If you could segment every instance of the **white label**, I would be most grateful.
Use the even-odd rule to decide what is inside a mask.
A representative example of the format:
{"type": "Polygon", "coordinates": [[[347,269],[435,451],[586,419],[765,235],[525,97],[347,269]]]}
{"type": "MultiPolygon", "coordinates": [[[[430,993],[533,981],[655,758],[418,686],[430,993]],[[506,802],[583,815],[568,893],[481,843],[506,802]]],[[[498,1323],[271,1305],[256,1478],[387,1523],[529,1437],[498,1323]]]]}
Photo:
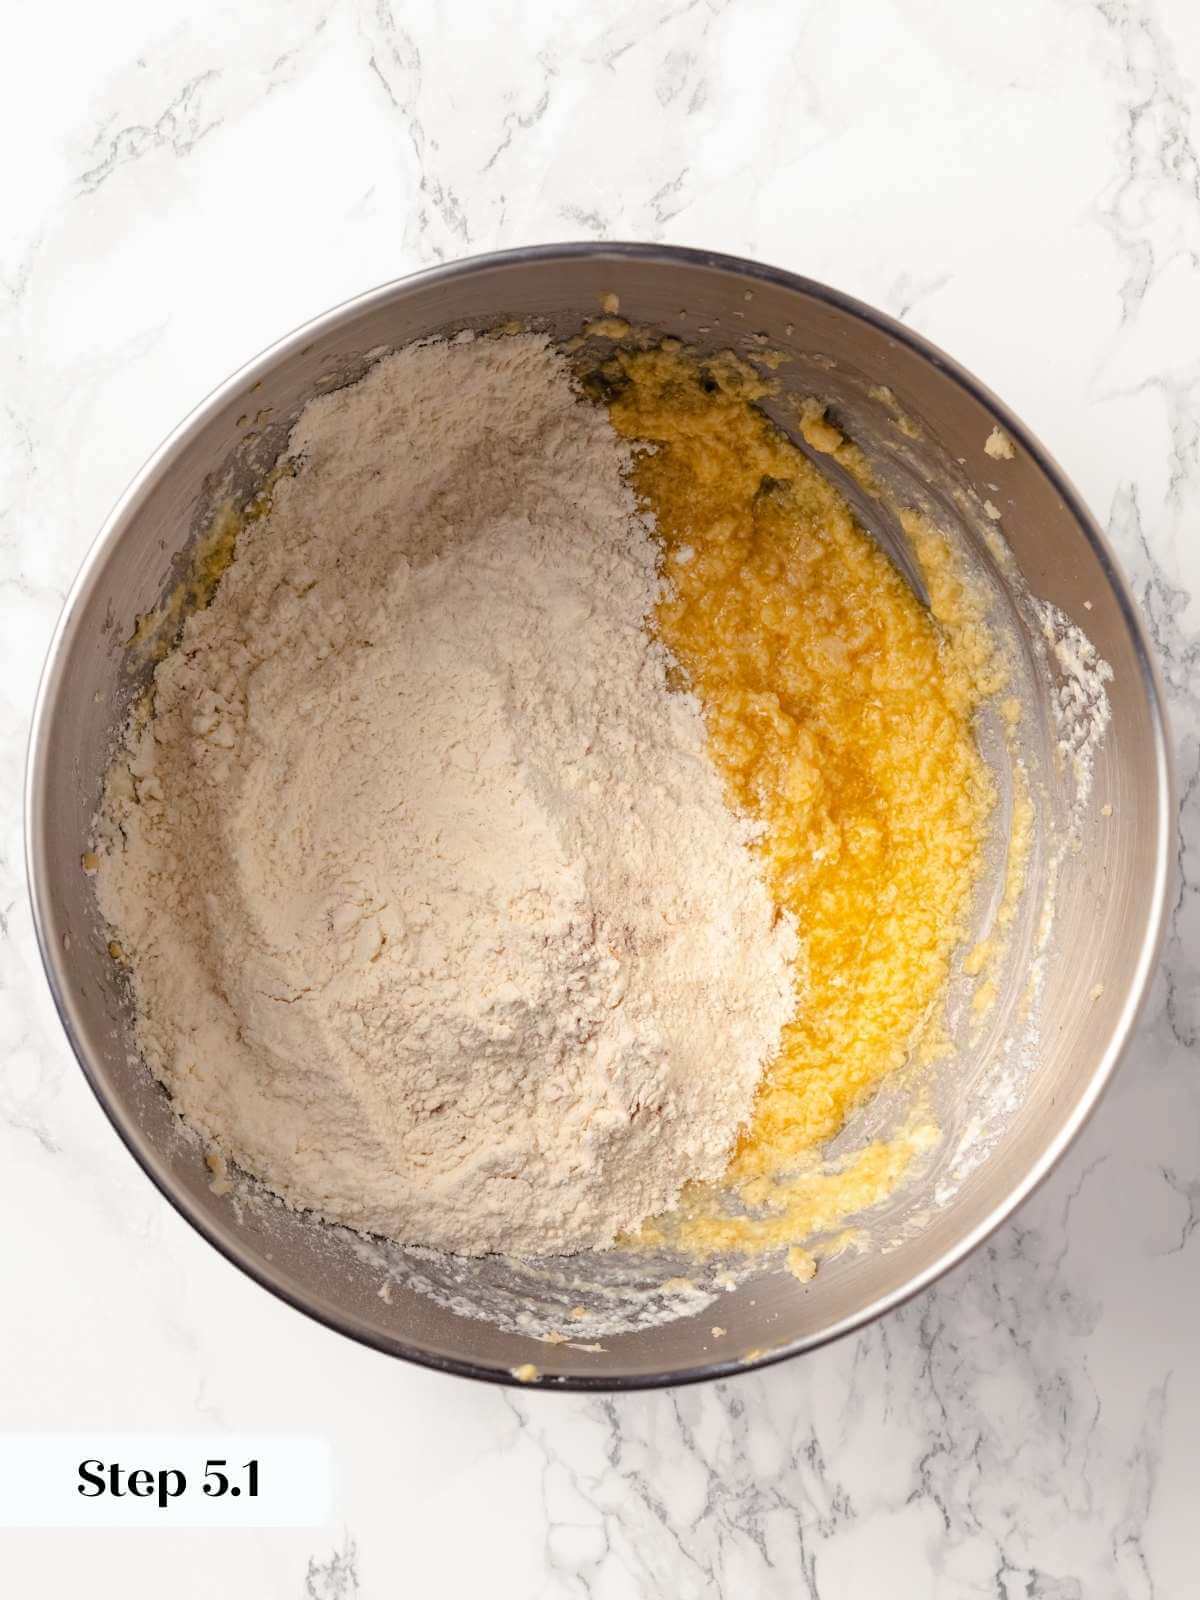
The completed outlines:
{"type": "Polygon", "coordinates": [[[332,1501],[332,1472],[328,1442],[308,1436],[236,1434],[115,1433],[99,1429],[72,1433],[0,1434],[0,1527],[317,1527],[329,1521],[332,1501]]]}

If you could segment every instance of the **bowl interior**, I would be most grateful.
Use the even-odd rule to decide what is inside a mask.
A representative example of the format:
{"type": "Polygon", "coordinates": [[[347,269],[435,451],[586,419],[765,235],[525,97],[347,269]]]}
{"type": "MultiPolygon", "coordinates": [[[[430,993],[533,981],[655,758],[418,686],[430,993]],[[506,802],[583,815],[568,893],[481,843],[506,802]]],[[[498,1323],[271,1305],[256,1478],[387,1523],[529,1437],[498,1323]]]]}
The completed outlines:
{"type": "MultiPolygon", "coordinates": [[[[542,1381],[601,1387],[688,1380],[808,1347],[859,1323],[930,1279],[986,1232],[1053,1162],[1094,1101],[1128,1029],[1153,959],[1165,888],[1170,783],[1155,679],[1124,588],[1086,514],[1035,441],[981,389],[898,327],[810,283],[720,258],[645,248],[569,247],[480,260],[392,285],[330,314],[266,353],[203,405],[142,474],[101,536],[67,604],[43,684],[31,753],[28,819],[31,879],[48,972],[75,1050],[120,1132],[165,1193],[235,1262],[299,1307],[384,1350],[486,1377],[535,1363],[542,1381]],[[957,1048],[927,1078],[944,1139],[919,1176],[861,1224],[870,1249],[845,1252],[803,1285],[775,1263],[740,1273],[732,1290],[683,1265],[620,1257],[517,1266],[499,1260],[469,1262],[373,1243],[305,1219],[244,1188],[218,1194],[199,1150],[130,1048],[129,1011],[81,865],[107,761],[137,681],[125,647],[138,617],[162,600],[221,494],[250,492],[278,455],[305,401],[362,373],[373,354],[425,336],[514,320],[569,338],[615,292],[623,316],[710,349],[781,351],[783,392],[820,395],[866,453],[889,493],[863,509],[886,538],[894,503],[920,505],[952,533],[993,602],[993,620],[1009,642],[1026,711],[1021,756],[1032,778],[1038,819],[1028,882],[988,1026],[959,1030],[957,1048]],[[1111,722],[1096,754],[1090,798],[1078,807],[1053,701],[1062,680],[1030,595],[1051,603],[1082,628],[1111,669],[1111,722]],[[1056,876],[1053,930],[1042,960],[1039,1024],[1032,1033],[1019,1015],[1051,876],[1056,876]],[[534,1336],[539,1317],[584,1304],[579,1340],[548,1344],[534,1336]],[[1013,459],[995,459],[983,446],[998,423],[1014,443],[1013,459]],[[985,500],[999,508],[1011,559],[995,550],[985,500]],[[657,1286],[671,1275],[690,1281],[667,1292],[657,1286]]],[[[902,1117],[914,1086],[903,1082],[846,1130],[847,1147],[902,1117]]],[[[1006,797],[1012,764],[997,741],[994,762],[1006,797]]]]}

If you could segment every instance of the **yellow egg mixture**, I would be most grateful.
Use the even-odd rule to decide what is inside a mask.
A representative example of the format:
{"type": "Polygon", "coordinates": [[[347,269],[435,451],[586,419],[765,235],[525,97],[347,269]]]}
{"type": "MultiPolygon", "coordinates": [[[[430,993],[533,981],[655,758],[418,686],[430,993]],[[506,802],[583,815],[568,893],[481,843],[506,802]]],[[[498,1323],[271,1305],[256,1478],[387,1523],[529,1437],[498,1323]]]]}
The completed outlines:
{"type": "MultiPolygon", "coordinates": [[[[697,1251],[764,1248],[805,1238],[884,1198],[935,1136],[926,1119],[830,1168],[814,1158],[855,1109],[936,1030],[938,1008],[980,868],[993,787],[973,734],[973,714],[1000,679],[980,608],[963,587],[942,536],[910,513],[902,518],[926,576],[932,607],[927,611],[821,473],[754,404],[770,386],[732,356],[702,361],[667,340],[657,349],[617,353],[600,371],[601,386],[619,434],[652,447],[637,452],[633,485],[655,519],[670,590],[658,606],[656,626],[704,706],[712,751],[734,808],[764,824],[758,848],[774,902],[798,923],[802,952],[796,967],[797,1007],[721,1188],[691,1186],[678,1213],[643,1229],[642,1242],[669,1241],[697,1251]]],[[[833,428],[811,414],[804,430],[813,444],[866,473],[861,459],[833,428]]]]}

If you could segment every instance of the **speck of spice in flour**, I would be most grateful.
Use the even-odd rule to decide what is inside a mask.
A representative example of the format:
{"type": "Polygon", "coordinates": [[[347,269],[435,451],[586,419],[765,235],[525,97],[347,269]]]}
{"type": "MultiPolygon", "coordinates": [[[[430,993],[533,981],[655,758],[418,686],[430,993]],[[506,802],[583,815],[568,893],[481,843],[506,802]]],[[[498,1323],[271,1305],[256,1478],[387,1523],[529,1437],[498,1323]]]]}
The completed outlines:
{"type": "Polygon", "coordinates": [[[727,809],[697,700],[669,684],[670,658],[645,624],[661,592],[656,546],[625,479],[630,456],[603,412],[577,398],[564,358],[537,335],[414,346],[382,359],[359,384],[309,404],[288,443],[299,472],[278,482],[268,514],[245,528],[211,604],[189,616],[177,647],[156,667],[151,714],[133,722],[109,776],[93,847],[98,900],[129,965],[140,1049],[190,1125],[293,1204],[368,1232],[465,1253],[545,1254],[600,1247],[674,1201],[685,1179],[717,1179],[794,1004],[795,926],[775,912],[750,847],[754,830],[727,809]]]}

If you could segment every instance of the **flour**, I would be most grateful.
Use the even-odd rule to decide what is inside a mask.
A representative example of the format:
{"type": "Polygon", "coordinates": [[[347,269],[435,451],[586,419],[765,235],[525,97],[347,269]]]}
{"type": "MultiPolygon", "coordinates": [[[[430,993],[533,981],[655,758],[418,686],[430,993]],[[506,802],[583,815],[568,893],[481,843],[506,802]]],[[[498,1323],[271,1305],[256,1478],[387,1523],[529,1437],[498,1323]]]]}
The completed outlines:
{"type": "Polygon", "coordinates": [[[668,687],[669,658],[643,625],[659,591],[655,547],[623,476],[629,460],[603,412],[576,399],[564,361],[538,336],[410,347],[380,362],[357,386],[311,403],[289,441],[300,472],[277,483],[269,516],[247,527],[210,607],[194,614],[156,674],[154,708],[110,773],[97,841],[99,903],[130,963],[141,1051],[191,1125],[293,1204],[362,1230],[460,1253],[556,1254],[598,1247],[674,1201],[685,1179],[718,1177],[793,1005],[794,928],[776,918],[752,854],[750,829],[726,809],[696,699],[668,687]]]}
{"type": "MultiPolygon", "coordinates": [[[[1070,764],[1075,782],[1075,813],[1079,812],[1091,793],[1095,756],[1110,722],[1111,710],[1106,685],[1113,680],[1112,666],[1101,657],[1090,639],[1067,615],[1046,600],[1035,600],[1032,607],[1057,672],[1052,699],[1060,756],[1070,764]]],[[[1079,814],[1072,814],[1072,833],[1078,828],[1079,814]]]]}

